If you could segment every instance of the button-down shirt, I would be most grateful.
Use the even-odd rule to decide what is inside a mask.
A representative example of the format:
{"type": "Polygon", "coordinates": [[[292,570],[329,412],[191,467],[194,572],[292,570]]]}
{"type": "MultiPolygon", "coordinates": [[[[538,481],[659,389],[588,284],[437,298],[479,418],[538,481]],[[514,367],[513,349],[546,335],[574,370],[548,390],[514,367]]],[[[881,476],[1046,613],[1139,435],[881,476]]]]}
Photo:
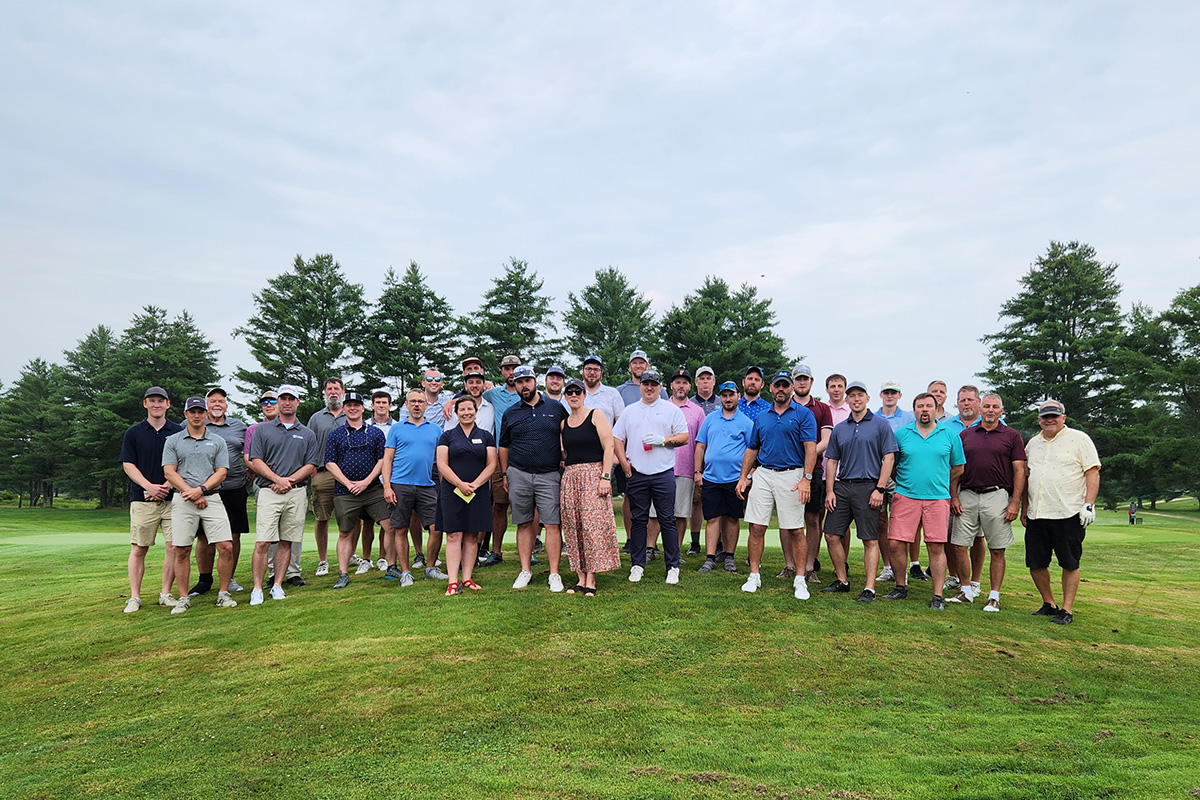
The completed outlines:
{"type": "MultiPolygon", "coordinates": [[[[324,457],[326,463],[336,463],[348,481],[361,481],[369,475],[384,455],[385,435],[378,427],[365,424],[353,429],[348,422],[330,432],[327,439],[324,457]]],[[[350,495],[350,490],[338,480],[335,485],[334,496],[350,495]]]]}
{"type": "Polygon", "coordinates": [[[1100,467],[1100,461],[1094,444],[1088,434],[1065,426],[1054,438],[1048,441],[1039,432],[1026,445],[1028,460],[1028,517],[1036,519],[1063,519],[1071,517],[1079,512],[1086,499],[1085,475],[1088,470],[1100,467]]]}

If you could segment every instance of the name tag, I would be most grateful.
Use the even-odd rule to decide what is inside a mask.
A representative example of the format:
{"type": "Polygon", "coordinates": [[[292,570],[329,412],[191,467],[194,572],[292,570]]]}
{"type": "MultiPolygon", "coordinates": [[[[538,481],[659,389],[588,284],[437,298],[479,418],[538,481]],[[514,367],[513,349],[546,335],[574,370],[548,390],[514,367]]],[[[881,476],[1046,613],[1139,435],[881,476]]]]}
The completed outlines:
{"type": "Polygon", "coordinates": [[[471,443],[476,444],[482,444],[482,439],[476,438],[475,439],[471,439],[471,443]]]}

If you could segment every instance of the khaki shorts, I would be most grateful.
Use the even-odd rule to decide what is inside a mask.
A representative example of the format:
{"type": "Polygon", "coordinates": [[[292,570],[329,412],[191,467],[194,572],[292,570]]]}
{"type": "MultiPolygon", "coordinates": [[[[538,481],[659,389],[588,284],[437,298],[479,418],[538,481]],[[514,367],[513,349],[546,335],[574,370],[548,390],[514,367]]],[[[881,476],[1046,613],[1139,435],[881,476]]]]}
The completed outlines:
{"type": "Polygon", "coordinates": [[[135,501],[130,503],[131,544],[142,547],[148,547],[155,545],[157,529],[162,528],[166,545],[172,546],[172,506],[170,501],[165,500],[160,502],[148,501],[135,501]]]}
{"type": "Polygon", "coordinates": [[[976,538],[984,537],[990,550],[999,550],[1014,546],[1015,540],[1011,522],[1004,520],[1004,512],[1012,498],[1006,490],[1002,489],[982,494],[967,490],[960,490],[959,497],[964,514],[951,517],[951,531],[950,542],[957,546],[970,547],[976,538]]]}
{"type": "Polygon", "coordinates": [[[777,513],[780,529],[799,529],[804,527],[804,506],[800,503],[798,492],[793,490],[803,476],[803,470],[799,468],[777,471],[761,467],[754,472],[752,484],[747,497],[745,519],[748,524],[769,526],[773,509],[777,513]]]}
{"type": "Polygon", "coordinates": [[[332,474],[327,471],[318,471],[310,480],[312,491],[311,495],[314,515],[317,521],[328,521],[334,515],[334,494],[336,481],[332,474]]]}
{"type": "Polygon", "coordinates": [[[276,542],[280,541],[301,542],[304,534],[307,506],[307,487],[299,486],[284,494],[278,494],[269,488],[260,488],[257,500],[256,533],[256,542],[276,542]]]}
{"type": "Polygon", "coordinates": [[[217,495],[208,496],[206,508],[200,509],[179,494],[175,494],[171,502],[173,533],[173,545],[180,547],[190,547],[194,542],[201,522],[203,522],[207,540],[211,544],[232,540],[232,530],[221,498],[217,495]]]}
{"type": "Polygon", "coordinates": [[[491,479],[491,488],[493,505],[508,505],[510,501],[508,492],[504,489],[503,475],[497,467],[491,479]]]}

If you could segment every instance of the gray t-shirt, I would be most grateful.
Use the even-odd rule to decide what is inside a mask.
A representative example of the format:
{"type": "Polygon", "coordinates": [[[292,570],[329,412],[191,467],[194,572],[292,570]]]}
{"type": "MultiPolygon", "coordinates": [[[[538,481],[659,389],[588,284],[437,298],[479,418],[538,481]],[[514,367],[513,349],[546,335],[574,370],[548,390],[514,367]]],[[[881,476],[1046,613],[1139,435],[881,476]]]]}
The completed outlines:
{"type": "MultiPolygon", "coordinates": [[[[316,465],[323,462],[323,455],[319,455],[316,435],[307,427],[297,422],[288,429],[278,418],[273,421],[264,421],[256,427],[251,441],[250,458],[263,460],[270,469],[278,475],[285,477],[294,473],[306,464],[316,465]]],[[[271,481],[259,475],[256,479],[257,485],[264,488],[271,486],[271,481]]]]}
{"type": "Polygon", "coordinates": [[[345,423],[346,419],[343,413],[334,414],[326,408],[316,412],[308,419],[307,427],[316,435],[319,455],[316,465],[324,468],[324,456],[327,439],[330,432],[335,428],[345,423]]]}
{"type": "Polygon", "coordinates": [[[204,436],[200,438],[192,437],[186,428],[165,439],[162,464],[176,466],[178,474],[191,487],[199,486],[206,481],[220,468],[228,468],[229,464],[228,448],[223,438],[206,429],[204,436]]]}
{"type": "Polygon", "coordinates": [[[206,426],[207,430],[221,437],[227,444],[229,461],[227,477],[219,488],[223,490],[237,489],[245,485],[246,477],[246,470],[242,456],[243,456],[247,424],[240,420],[226,417],[224,423],[219,424],[209,421],[206,426]]]}

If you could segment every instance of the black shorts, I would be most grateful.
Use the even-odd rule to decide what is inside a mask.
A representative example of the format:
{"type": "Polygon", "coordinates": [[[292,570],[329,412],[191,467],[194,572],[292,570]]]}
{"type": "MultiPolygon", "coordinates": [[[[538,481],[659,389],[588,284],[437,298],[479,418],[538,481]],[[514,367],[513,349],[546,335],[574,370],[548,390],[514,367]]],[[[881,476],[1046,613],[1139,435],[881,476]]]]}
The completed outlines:
{"type": "MultiPolygon", "coordinates": [[[[249,525],[247,509],[247,488],[243,486],[233,489],[221,490],[217,493],[223,504],[232,534],[236,536],[249,532],[249,525]]],[[[203,522],[201,522],[197,532],[197,536],[204,536],[203,522]]]]}
{"type": "Polygon", "coordinates": [[[713,483],[705,480],[701,488],[701,497],[703,517],[708,520],[723,516],[738,520],[743,519],[745,508],[745,500],[737,497],[736,490],[737,483],[713,483]]]}
{"type": "Polygon", "coordinates": [[[1026,566],[1031,569],[1044,569],[1049,567],[1052,552],[1056,557],[1059,565],[1063,570],[1071,571],[1079,569],[1086,529],[1077,515],[1063,519],[1029,519],[1025,530],[1026,566]]]}
{"type": "Polygon", "coordinates": [[[804,508],[805,514],[820,514],[824,511],[825,495],[826,491],[823,470],[818,466],[813,473],[813,477],[810,484],[811,490],[810,500],[805,504],[804,508]]]}
{"type": "Polygon", "coordinates": [[[625,493],[627,484],[627,479],[619,463],[614,462],[610,473],[613,480],[610,480],[612,496],[617,497],[621,496],[625,493]]]}
{"type": "Polygon", "coordinates": [[[876,486],[874,481],[855,483],[844,481],[836,481],[834,485],[835,509],[826,516],[824,534],[843,537],[847,535],[852,519],[855,525],[858,539],[865,541],[874,541],[878,539],[879,509],[871,508],[869,502],[876,486]]]}

